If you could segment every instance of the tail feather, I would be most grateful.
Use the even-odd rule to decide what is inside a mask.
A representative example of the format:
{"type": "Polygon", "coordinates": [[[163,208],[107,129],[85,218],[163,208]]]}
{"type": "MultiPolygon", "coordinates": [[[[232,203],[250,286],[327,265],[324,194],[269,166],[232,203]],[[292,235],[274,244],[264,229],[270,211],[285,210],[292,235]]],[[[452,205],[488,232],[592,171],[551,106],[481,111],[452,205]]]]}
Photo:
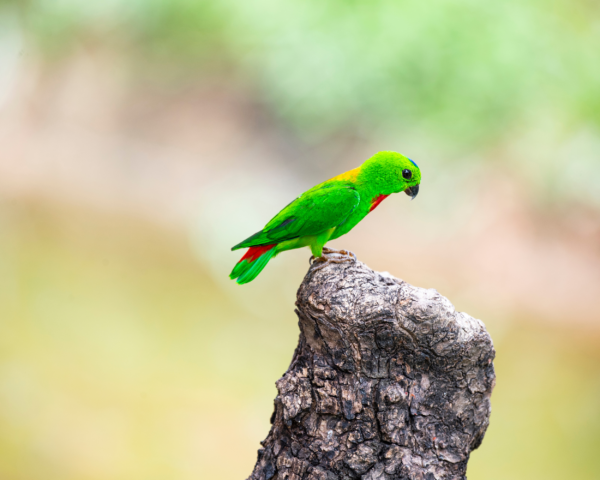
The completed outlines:
{"type": "Polygon", "coordinates": [[[276,244],[250,247],[246,253],[235,266],[230,275],[230,279],[237,279],[237,284],[243,284],[248,283],[256,278],[276,252],[274,248],[276,244]]]}

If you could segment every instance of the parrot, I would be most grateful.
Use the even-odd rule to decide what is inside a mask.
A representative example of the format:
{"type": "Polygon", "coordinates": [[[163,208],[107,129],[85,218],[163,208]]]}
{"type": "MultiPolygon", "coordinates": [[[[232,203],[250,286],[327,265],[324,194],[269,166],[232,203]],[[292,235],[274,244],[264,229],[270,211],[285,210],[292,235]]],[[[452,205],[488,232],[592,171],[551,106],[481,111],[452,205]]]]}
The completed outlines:
{"type": "Polygon", "coordinates": [[[332,178],[311,188],[296,198],[269,221],[263,229],[233,247],[233,251],[245,248],[249,248],[232,270],[230,278],[240,284],[246,284],[255,279],[271,259],[283,251],[305,247],[309,247],[315,260],[322,262],[329,262],[323,254],[333,253],[354,256],[351,252],[331,250],[325,247],[326,243],[347,233],[380,204],[386,198],[393,193],[404,192],[413,199],[418,195],[421,178],[421,172],[416,163],[408,157],[393,151],[381,151],[365,161],[362,165],[332,178]]]}

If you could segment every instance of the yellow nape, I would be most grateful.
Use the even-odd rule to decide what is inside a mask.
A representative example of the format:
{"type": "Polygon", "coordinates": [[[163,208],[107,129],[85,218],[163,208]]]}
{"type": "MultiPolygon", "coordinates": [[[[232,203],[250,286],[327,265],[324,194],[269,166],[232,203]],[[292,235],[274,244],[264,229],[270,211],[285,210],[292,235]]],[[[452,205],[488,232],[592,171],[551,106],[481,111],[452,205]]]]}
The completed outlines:
{"type": "Polygon", "coordinates": [[[359,174],[360,170],[360,166],[356,168],[348,171],[332,178],[329,180],[344,181],[355,181],[357,178],[359,174]]]}

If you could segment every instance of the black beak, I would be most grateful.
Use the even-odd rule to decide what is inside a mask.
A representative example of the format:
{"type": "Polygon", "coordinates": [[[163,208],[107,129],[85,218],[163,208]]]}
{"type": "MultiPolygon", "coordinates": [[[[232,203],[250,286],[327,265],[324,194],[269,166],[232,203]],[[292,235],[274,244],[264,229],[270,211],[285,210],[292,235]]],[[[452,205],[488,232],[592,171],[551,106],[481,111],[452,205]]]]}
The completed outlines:
{"type": "Polygon", "coordinates": [[[411,200],[415,198],[417,195],[419,191],[419,184],[416,185],[411,187],[409,187],[404,191],[407,195],[411,197],[411,200]]]}

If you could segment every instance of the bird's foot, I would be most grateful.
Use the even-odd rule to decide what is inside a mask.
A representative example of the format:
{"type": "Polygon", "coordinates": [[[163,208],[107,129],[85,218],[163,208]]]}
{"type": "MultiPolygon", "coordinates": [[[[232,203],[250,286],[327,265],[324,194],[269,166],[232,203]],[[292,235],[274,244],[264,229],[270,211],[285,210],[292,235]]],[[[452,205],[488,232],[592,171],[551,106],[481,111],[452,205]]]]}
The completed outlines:
{"type": "MultiPolygon", "coordinates": [[[[336,254],[341,256],[352,257],[355,263],[357,261],[357,257],[356,256],[353,252],[346,250],[338,250],[332,249],[325,247],[323,247],[322,252],[325,254],[336,254]]],[[[345,261],[349,261],[351,259],[349,259],[345,261]]]]}
{"type": "Polygon", "coordinates": [[[318,263],[321,264],[317,266],[312,270],[316,271],[320,270],[328,265],[333,263],[338,264],[349,262],[356,263],[357,259],[356,255],[352,252],[344,250],[336,250],[327,248],[323,248],[322,253],[323,255],[319,257],[312,256],[310,259],[310,264],[313,265],[318,263]]]}

